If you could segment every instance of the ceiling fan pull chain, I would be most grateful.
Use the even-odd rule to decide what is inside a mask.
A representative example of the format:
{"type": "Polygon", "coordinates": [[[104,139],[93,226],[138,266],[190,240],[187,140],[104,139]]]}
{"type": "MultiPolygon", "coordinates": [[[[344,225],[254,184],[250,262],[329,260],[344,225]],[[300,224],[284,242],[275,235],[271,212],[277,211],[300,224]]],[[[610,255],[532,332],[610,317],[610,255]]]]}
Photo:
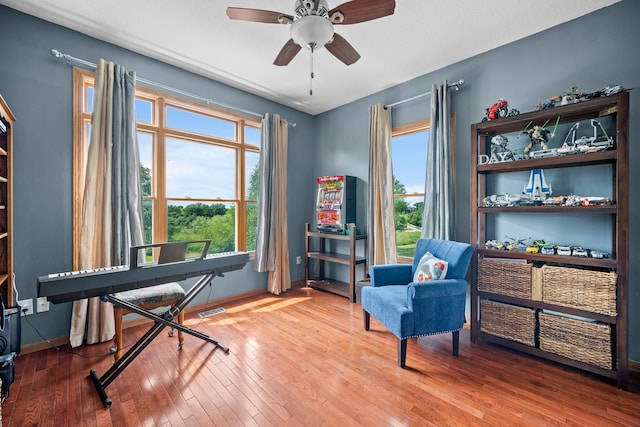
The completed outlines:
{"type": "Polygon", "coordinates": [[[309,93],[311,97],[313,93],[313,87],[312,89],[313,83],[314,74],[313,67],[313,61],[314,47],[314,43],[310,44],[310,89],[309,93]]]}

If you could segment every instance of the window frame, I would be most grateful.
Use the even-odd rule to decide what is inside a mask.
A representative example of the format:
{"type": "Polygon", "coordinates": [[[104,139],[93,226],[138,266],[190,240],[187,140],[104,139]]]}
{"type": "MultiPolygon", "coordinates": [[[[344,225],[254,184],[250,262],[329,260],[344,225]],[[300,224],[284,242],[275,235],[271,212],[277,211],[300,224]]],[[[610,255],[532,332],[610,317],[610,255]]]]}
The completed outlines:
{"type": "MultiPolygon", "coordinates": [[[[168,204],[172,202],[193,202],[235,204],[235,247],[237,251],[247,250],[247,217],[248,205],[258,201],[247,199],[245,172],[245,158],[247,152],[260,154],[260,146],[245,141],[245,126],[261,129],[261,119],[226,110],[143,86],[136,85],[136,98],[152,103],[152,114],[151,123],[136,122],[137,131],[152,134],[152,182],[151,195],[143,197],[143,201],[152,201],[152,243],[160,243],[168,240],[168,204]],[[234,149],[236,153],[234,198],[225,199],[211,198],[168,197],[166,193],[166,138],[174,138],[208,144],[215,146],[234,149]],[[202,134],[196,132],[166,127],[166,107],[171,107],[235,123],[235,139],[230,139],[202,134]]],[[[74,67],[73,72],[73,247],[73,269],[79,268],[79,250],[85,170],[88,142],[90,136],[87,131],[91,120],[90,106],[84,105],[88,88],[93,87],[96,72],[74,67]]]]}

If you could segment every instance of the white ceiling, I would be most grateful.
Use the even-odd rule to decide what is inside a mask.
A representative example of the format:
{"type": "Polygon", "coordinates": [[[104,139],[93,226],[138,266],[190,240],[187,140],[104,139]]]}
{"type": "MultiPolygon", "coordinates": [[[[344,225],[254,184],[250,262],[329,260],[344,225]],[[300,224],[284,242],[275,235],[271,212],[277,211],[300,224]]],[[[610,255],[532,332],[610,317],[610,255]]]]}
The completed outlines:
{"type": "MultiPolygon", "coordinates": [[[[323,49],[314,54],[313,96],[309,95],[310,53],[304,49],[285,67],[274,66],[273,62],[284,43],[290,38],[288,25],[233,21],[226,16],[226,8],[230,6],[273,10],[293,15],[294,0],[0,0],[0,3],[29,14],[247,91],[314,115],[323,112],[546,29],[615,3],[620,0],[397,0],[394,15],[363,23],[335,26],[336,32],[345,37],[361,55],[361,60],[348,67],[323,49]]],[[[348,0],[328,0],[331,9],[348,0]]],[[[96,58],[82,58],[95,62],[96,58]]],[[[74,52],[62,52],[74,56],[74,52]]]]}

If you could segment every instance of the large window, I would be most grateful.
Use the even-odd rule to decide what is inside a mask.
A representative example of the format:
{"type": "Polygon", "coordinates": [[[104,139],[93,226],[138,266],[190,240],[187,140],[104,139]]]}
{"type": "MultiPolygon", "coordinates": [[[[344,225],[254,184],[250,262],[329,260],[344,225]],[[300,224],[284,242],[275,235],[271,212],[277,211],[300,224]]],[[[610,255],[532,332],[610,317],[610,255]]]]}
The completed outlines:
{"type": "Polygon", "coordinates": [[[396,237],[397,255],[400,261],[411,261],[415,252],[416,242],[421,237],[422,219],[424,202],[427,148],[429,137],[429,121],[427,120],[397,127],[392,129],[392,165],[394,184],[394,218],[396,237]]]}
{"type": "MultiPolygon", "coordinates": [[[[260,123],[258,119],[218,110],[208,106],[139,86],[136,89],[136,113],[143,193],[145,243],[211,239],[210,253],[238,250],[255,250],[256,241],[259,150],[260,144],[260,123]]],[[[78,266],[78,246],[86,155],[90,133],[94,73],[74,68],[74,267],[78,266]]]]}

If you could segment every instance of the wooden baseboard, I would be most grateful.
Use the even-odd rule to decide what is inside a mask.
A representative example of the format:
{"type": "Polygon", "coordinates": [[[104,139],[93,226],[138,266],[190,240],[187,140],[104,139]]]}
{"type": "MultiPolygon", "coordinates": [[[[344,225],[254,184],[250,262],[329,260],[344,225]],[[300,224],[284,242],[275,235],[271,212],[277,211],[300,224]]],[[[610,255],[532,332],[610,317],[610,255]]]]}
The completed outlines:
{"type": "Polygon", "coordinates": [[[30,344],[22,345],[20,350],[22,354],[27,354],[36,352],[47,349],[53,347],[57,347],[67,345],[69,344],[69,340],[68,336],[63,336],[65,337],[60,337],[51,339],[46,341],[42,341],[30,344]]]}
{"type": "Polygon", "coordinates": [[[640,390],[640,362],[634,361],[629,361],[629,376],[630,390],[640,390]]]}
{"type": "MultiPolygon", "coordinates": [[[[190,305],[185,309],[185,313],[199,312],[214,307],[246,298],[252,298],[267,293],[267,290],[254,290],[243,293],[208,301],[204,303],[190,305]]],[[[21,354],[27,354],[36,352],[53,347],[64,346],[69,344],[69,340],[68,336],[64,336],[21,346],[21,354]]],[[[146,323],[150,323],[153,321],[143,317],[139,317],[123,322],[123,329],[125,329],[146,323]]]]}

